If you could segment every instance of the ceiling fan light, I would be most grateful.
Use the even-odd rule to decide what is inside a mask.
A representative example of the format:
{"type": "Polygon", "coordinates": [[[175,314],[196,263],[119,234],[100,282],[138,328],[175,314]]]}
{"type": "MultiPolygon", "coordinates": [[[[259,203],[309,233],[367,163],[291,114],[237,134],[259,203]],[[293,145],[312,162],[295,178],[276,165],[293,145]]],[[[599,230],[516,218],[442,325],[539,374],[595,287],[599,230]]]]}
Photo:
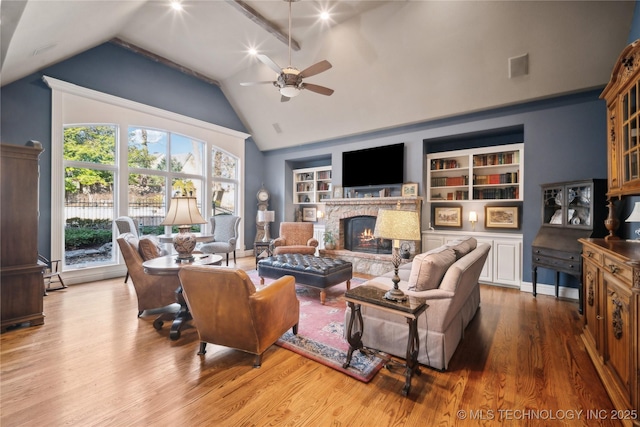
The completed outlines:
{"type": "Polygon", "coordinates": [[[281,88],[280,87],[280,91],[281,95],[286,96],[284,97],[292,98],[298,95],[299,95],[300,91],[297,87],[288,85],[281,88]]]}

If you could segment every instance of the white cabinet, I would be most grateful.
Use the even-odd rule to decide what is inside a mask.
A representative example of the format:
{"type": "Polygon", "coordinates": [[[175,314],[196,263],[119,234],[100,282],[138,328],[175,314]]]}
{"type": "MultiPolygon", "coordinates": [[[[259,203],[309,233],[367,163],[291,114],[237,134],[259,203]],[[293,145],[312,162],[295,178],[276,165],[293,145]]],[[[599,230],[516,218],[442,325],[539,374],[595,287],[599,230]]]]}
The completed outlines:
{"type": "Polygon", "coordinates": [[[428,154],[426,167],[427,177],[425,184],[427,191],[427,201],[432,202],[450,201],[499,200],[522,201],[523,191],[523,160],[524,143],[506,145],[428,154]]]}
{"type": "Polygon", "coordinates": [[[520,288],[522,281],[522,234],[516,234],[472,232],[465,232],[437,231],[422,231],[422,243],[424,252],[436,248],[451,241],[472,235],[479,243],[488,243],[491,247],[488,256],[480,276],[480,283],[494,284],[520,288]]]}
{"type": "Polygon", "coordinates": [[[312,204],[321,203],[330,198],[332,193],[331,176],[331,166],[300,169],[293,170],[293,204],[312,204]]]}
{"type": "Polygon", "coordinates": [[[518,239],[507,239],[497,238],[493,240],[492,250],[493,252],[493,281],[491,282],[520,288],[521,280],[522,238],[518,239]]]}

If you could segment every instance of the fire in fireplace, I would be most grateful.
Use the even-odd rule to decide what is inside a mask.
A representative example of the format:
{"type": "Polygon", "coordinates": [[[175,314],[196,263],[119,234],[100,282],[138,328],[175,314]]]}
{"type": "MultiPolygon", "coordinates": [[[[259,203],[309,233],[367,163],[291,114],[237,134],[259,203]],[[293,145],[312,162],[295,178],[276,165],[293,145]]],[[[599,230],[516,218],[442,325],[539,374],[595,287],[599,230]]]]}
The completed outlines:
{"type": "Polygon", "coordinates": [[[392,254],[392,240],[375,238],[374,239],[373,234],[375,228],[376,216],[355,216],[344,220],[344,246],[346,250],[357,252],[384,254],[392,254]]]}

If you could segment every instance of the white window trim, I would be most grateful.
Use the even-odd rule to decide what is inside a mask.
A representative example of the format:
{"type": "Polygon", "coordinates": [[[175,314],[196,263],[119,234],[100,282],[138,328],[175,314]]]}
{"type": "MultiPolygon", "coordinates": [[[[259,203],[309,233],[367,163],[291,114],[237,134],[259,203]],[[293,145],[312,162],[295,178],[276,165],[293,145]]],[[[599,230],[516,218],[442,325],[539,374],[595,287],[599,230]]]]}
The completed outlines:
{"type": "MultiPolygon", "coordinates": [[[[239,158],[238,173],[237,204],[238,212],[244,212],[243,199],[244,190],[243,170],[245,162],[245,141],[250,135],[245,133],[133,101],[83,87],[47,76],[43,76],[43,80],[52,90],[52,110],[51,139],[53,148],[51,154],[51,183],[64,182],[63,149],[55,149],[63,146],[63,129],[66,122],[76,122],[70,118],[65,117],[65,95],[72,95],[149,115],[168,120],[218,135],[226,141],[234,142],[221,145],[206,138],[206,150],[210,152],[213,145],[239,158]]],[[[51,258],[60,260],[64,254],[64,185],[51,185],[51,258]]],[[[65,282],[72,284],[105,279],[124,275],[126,268],[118,256],[119,262],[118,266],[94,267],[70,271],[65,276],[65,282]]],[[[240,231],[239,251],[244,251],[243,228],[241,224],[240,231]]],[[[211,196],[206,190],[202,206],[210,206],[211,196]]],[[[207,189],[212,177],[209,165],[205,177],[207,189]]],[[[124,206],[117,202],[119,215],[124,206]]],[[[111,122],[106,117],[105,122],[111,122]]]]}

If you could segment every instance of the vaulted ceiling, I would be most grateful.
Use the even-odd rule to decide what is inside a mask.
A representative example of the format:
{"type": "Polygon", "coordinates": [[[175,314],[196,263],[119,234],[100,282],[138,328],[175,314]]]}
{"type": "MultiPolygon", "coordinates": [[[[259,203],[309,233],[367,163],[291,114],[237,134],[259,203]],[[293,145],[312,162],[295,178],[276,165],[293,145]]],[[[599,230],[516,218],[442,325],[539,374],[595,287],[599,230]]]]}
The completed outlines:
{"type": "Polygon", "coordinates": [[[607,83],[614,63],[627,42],[635,3],[631,1],[333,1],[302,0],[292,3],[292,40],[300,47],[292,53],[292,64],[288,64],[288,2],[281,0],[223,1],[183,0],[183,11],[174,11],[167,0],[105,0],[99,1],[5,0],[0,3],[1,80],[2,86],[114,38],[180,65],[218,84],[261,150],[271,150],[380,130],[599,87],[607,83]],[[301,70],[325,58],[334,66],[330,70],[304,80],[336,90],[331,97],[307,91],[283,104],[276,88],[270,85],[244,87],[239,83],[275,79],[275,72],[247,52],[252,46],[282,67],[292,65],[301,70]],[[509,79],[509,57],[528,55],[528,73],[509,79]],[[318,20],[320,10],[330,10],[332,18],[328,23],[318,20]]]}

